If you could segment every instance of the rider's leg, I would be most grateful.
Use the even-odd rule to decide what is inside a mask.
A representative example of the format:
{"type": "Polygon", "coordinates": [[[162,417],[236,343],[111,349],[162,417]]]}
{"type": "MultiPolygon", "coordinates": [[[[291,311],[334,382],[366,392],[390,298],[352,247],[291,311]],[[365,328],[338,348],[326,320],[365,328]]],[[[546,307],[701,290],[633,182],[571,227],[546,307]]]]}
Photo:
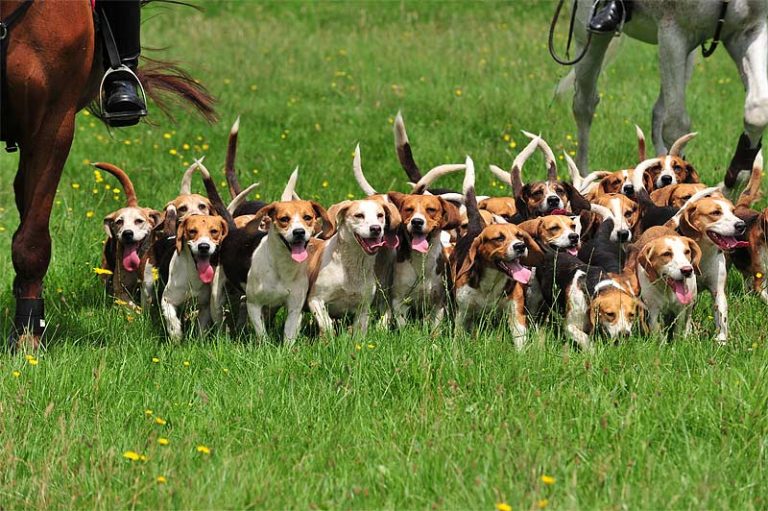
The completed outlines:
{"type": "MultiPolygon", "coordinates": [[[[140,40],[140,0],[105,0],[100,3],[109,21],[120,58],[121,63],[135,72],[137,67],[141,49],[140,40]]],[[[107,114],[121,113],[121,125],[129,125],[137,123],[140,117],[146,114],[146,105],[138,93],[137,84],[132,78],[125,73],[116,73],[113,80],[108,79],[105,85],[105,95],[104,108],[107,114]]],[[[109,67],[109,60],[105,58],[105,68],[109,67]]]]}
{"type": "Polygon", "coordinates": [[[615,32],[622,22],[626,22],[630,20],[633,6],[631,0],[608,0],[595,14],[591,19],[589,23],[589,30],[593,32],[602,33],[608,33],[615,32]]]}

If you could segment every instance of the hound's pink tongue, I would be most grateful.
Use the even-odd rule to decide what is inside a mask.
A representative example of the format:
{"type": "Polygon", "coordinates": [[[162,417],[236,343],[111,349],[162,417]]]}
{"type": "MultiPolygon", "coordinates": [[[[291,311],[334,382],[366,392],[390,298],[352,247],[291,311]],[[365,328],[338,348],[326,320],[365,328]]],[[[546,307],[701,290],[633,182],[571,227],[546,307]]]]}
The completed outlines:
{"type": "Polygon", "coordinates": [[[512,276],[514,280],[522,284],[528,284],[532,275],[532,271],[517,261],[514,261],[507,263],[512,271],[512,276]]]}
{"type": "Polygon", "coordinates": [[[672,287],[676,297],[681,304],[686,305],[690,303],[693,299],[693,291],[688,288],[684,281],[672,281],[672,287]]]}
{"type": "Polygon", "coordinates": [[[734,236],[727,236],[715,235],[711,236],[719,247],[720,248],[726,250],[731,250],[737,248],[742,248],[749,247],[749,242],[737,240],[734,236]]]}
{"type": "Polygon", "coordinates": [[[412,249],[422,253],[427,253],[429,249],[429,243],[425,235],[413,235],[411,245],[412,249]]]}
{"type": "Polygon", "coordinates": [[[302,243],[291,245],[291,258],[296,262],[300,263],[306,260],[308,256],[306,246],[302,243]]]}
{"type": "Polygon", "coordinates": [[[138,248],[138,244],[134,244],[127,246],[123,246],[123,256],[122,263],[125,270],[129,272],[134,272],[139,269],[140,263],[140,259],[137,252],[138,248]]]}
{"type": "Polygon", "coordinates": [[[552,215],[567,215],[568,213],[568,211],[564,209],[560,208],[556,208],[554,209],[553,209],[547,214],[552,215]]]}
{"type": "Polygon", "coordinates": [[[196,268],[200,279],[203,283],[208,284],[212,282],[214,275],[214,269],[207,258],[206,260],[198,260],[196,263],[196,268]]]}
{"type": "Polygon", "coordinates": [[[576,247],[566,248],[567,253],[573,256],[578,256],[578,248],[576,247]]]}

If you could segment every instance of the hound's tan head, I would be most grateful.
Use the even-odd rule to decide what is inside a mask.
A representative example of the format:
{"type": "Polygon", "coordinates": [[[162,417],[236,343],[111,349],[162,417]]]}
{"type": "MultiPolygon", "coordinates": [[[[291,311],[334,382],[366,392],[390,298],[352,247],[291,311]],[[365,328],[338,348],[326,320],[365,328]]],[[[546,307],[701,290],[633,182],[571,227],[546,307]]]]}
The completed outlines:
{"type": "MultiPolygon", "coordinates": [[[[469,221],[466,212],[465,208],[462,208],[461,215],[461,223],[457,230],[457,238],[461,238],[467,234],[469,221]]],[[[497,217],[496,217],[486,210],[479,210],[479,213],[483,221],[483,225],[489,225],[500,222],[496,222],[497,217]]]]}
{"type": "Polygon", "coordinates": [[[528,233],[538,245],[543,252],[556,251],[563,250],[574,256],[578,254],[580,242],[580,237],[577,224],[578,218],[564,215],[550,215],[525,221],[519,225],[520,229],[528,233]]]}
{"type": "Polygon", "coordinates": [[[644,307],[640,299],[617,285],[613,285],[611,281],[607,281],[607,286],[600,290],[590,303],[590,319],[594,328],[603,332],[610,338],[614,339],[630,335],[634,326],[642,321],[644,314],[644,307]]]}
{"type": "Polygon", "coordinates": [[[389,197],[398,210],[409,241],[412,249],[425,254],[433,242],[439,243],[439,235],[441,231],[456,229],[460,223],[458,208],[441,197],[430,195],[403,194],[398,192],[389,192],[389,197]]]}
{"type": "Polygon", "coordinates": [[[263,218],[269,217],[270,233],[274,233],[285,245],[293,260],[300,263],[308,258],[307,245],[312,237],[319,234],[324,239],[330,236],[333,231],[333,225],[325,209],[318,202],[303,200],[282,202],[274,202],[266,206],[257,212],[251,222],[257,228],[261,225],[263,218]]]}
{"type": "Polygon", "coordinates": [[[532,276],[532,271],[521,263],[527,256],[533,241],[527,233],[514,224],[493,224],[485,227],[481,233],[473,240],[466,258],[456,275],[457,287],[474,280],[473,275],[477,275],[482,268],[492,268],[505,274],[513,280],[522,284],[527,284],[532,276]]]}
{"type": "Polygon", "coordinates": [[[335,215],[337,231],[341,239],[346,240],[350,237],[354,238],[365,253],[370,255],[374,254],[383,247],[388,245],[386,232],[395,232],[402,222],[397,208],[392,203],[374,200],[355,200],[353,201],[345,201],[332,208],[335,215]]]}
{"type": "Polygon", "coordinates": [[[512,197],[490,197],[478,202],[478,208],[482,211],[487,211],[493,215],[500,217],[509,223],[512,223],[517,212],[515,201],[512,197]]]}
{"type": "Polygon", "coordinates": [[[140,265],[139,247],[150,236],[153,229],[161,223],[161,213],[148,208],[134,207],[128,207],[117,210],[104,218],[103,225],[108,237],[116,240],[122,247],[122,259],[121,264],[126,271],[131,272],[137,271],[140,265]]]}
{"type": "Polygon", "coordinates": [[[679,183],[655,190],[650,194],[651,200],[658,206],[670,206],[678,209],[696,193],[705,189],[706,185],[699,183],[679,183]]]}
{"type": "Polygon", "coordinates": [[[212,215],[213,207],[209,199],[198,194],[188,194],[179,196],[167,204],[166,208],[171,205],[175,207],[178,216],[178,220],[181,221],[189,215],[212,215]]]}
{"type": "Polygon", "coordinates": [[[736,248],[747,247],[750,243],[738,239],[746,232],[746,223],[734,214],[734,206],[730,201],[720,196],[702,198],[686,206],[682,213],[679,228],[681,233],[696,240],[700,243],[708,243],[713,244],[721,250],[728,251],[736,248]]]}
{"type": "Polygon", "coordinates": [[[700,273],[701,250],[695,241],[687,237],[672,235],[666,235],[654,238],[641,247],[638,256],[638,263],[647,276],[650,282],[655,282],[661,279],[672,289],[677,300],[684,305],[690,304],[695,297],[696,291],[696,280],[695,273],[700,273]]]}
{"type": "Polygon", "coordinates": [[[228,226],[225,220],[220,216],[200,215],[189,215],[179,223],[176,236],[176,249],[179,254],[186,248],[188,248],[195,263],[198,275],[202,282],[208,284],[213,280],[214,269],[211,263],[211,258],[217,251],[222,241],[228,233],[228,226]]]}
{"type": "Polygon", "coordinates": [[[597,197],[593,202],[608,209],[614,222],[614,227],[610,237],[612,241],[623,242],[629,242],[633,239],[633,235],[639,222],[640,217],[640,213],[638,204],[623,194],[613,193],[615,194],[608,194],[597,197]]]}
{"type": "Polygon", "coordinates": [[[635,188],[632,182],[632,170],[619,170],[608,175],[599,181],[596,196],[607,194],[622,194],[632,198],[635,193],[635,188]]]}
{"type": "Polygon", "coordinates": [[[679,156],[669,155],[657,157],[655,163],[645,170],[644,180],[647,190],[653,190],[660,189],[670,185],[685,183],[700,183],[700,178],[694,166],[679,156]]]}

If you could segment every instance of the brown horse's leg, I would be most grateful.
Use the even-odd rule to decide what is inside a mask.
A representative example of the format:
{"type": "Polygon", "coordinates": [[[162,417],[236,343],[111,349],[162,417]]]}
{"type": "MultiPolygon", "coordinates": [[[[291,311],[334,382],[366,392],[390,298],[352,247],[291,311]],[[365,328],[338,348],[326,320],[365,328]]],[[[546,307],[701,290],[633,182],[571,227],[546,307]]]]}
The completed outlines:
{"type": "Polygon", "coordinates": [[[36,347],[45,327],[42,294],[43,287],[42,283],[50,262],[51,242],[49,231],[49,219],[56,191],[74,134],[74,110],[63,115],[47,117],[30,140],[34,140],[34,146],[47,148],[43,150],[30,151],[27,144],[20,143],[21,153],[18,173],[15,182],[17,204],[21,218],[20,225],[13,238],[12,258],[16,276],[14,283],[14,295],[16,299],[16,312],[11,341],[14,345],[19,338],[30,342],[36,347]]]}

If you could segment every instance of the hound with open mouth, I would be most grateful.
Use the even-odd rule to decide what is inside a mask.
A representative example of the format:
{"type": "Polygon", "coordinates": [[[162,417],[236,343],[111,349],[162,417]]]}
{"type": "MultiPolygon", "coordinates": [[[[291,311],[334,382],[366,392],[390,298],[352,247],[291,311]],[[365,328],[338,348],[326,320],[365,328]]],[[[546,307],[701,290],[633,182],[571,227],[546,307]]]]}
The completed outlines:
{"type": "Polygon", "coordinates": [[[396,229],[400,224],[400,216],[394,204],[372,200],[343,201],[329,209],[329,215],[335,217],[336,233],[326,241],[319,242],[317,251],[312,255],[310,263],[310,290],[306,301],[323,335],[333,334],[333,319],[349,314],[355,315],[353,329],[360,334],[367,332],[371,308],[376,288],[374,268],[377,252],[386,246],[385,228],[396,229]]]}
{"type": "Polygon", "coordinates": [[[102,268],[112,272],[105,280],[108,294],[134,308],[140,284],[140,270],[142,259],[146,259],[152,242],[152,230],[162,223],[162,214],[154,209],[139,207],[134,187],[126,173],[121,169],[109,163],[93,163],[94,167],[105,171],[115,176],[121,184],[126,197],[126,206],[104,217],[104,228],[107,234],[107,239],[104,245],[102,268]]]}

